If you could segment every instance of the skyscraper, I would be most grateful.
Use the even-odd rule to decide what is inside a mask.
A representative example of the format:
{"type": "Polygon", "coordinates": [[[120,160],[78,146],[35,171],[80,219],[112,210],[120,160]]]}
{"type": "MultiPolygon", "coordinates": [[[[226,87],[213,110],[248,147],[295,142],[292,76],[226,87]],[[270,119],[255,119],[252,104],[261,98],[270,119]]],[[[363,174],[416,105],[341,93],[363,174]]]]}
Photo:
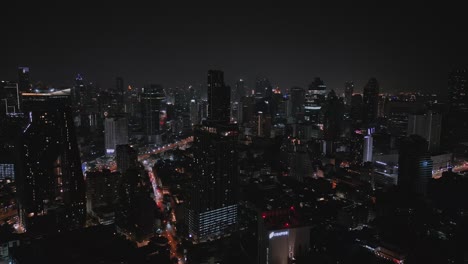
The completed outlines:
{"type": "Polygon", "coordinates": [[[304,114],[305,91],[303,88],[297,87],[292,87],[290,93],[290,98],[291,112],[291,116],[297,119],[301,119],[304,114]]]}
{"type": "Polygon", "coordinates": [[[417,134],[424,138],[428,141],[428,150],[432,153],[439,152],[441,133],[442,117],[440,114],[436,114],[431,111],[426,112],[428,113],[422,115],[418,115],[410,114],[408,117],[408,124],[407,135],[417,134]]]}
{"type": "Polygon", "coordinates": [[[107,154],[114,154],[117,145],[121,145],[128,144],[128,121],[126,117],[120,116],[116,116],[112,117],[106,117],[104,123],[105,137],[105,148],[107,154]]]}
{"type": "Polygon", "coordinates": [[[20,220],[25,227],[27,231],[35,232],[68,230],[83,227],[85,222],[85,191],[80,158],[70,105],[70,89],[49,93],[23,93],[23,100],[25,112],[29,118],[29,122],[22,135],[23,144],[22,149],[24,163],[23,167],[24,171],[18,179],[18,195],[20,220]]]}
{"type": "Polygon", "coordinates": [[[194,152],[194,167],[193,186],[187,209],[187,224],[189,231],[194,237],[196,241],[205,241],[210,238],[216,238],[232,231],[237,222],[238,182],[238,159],[236,146],[239,134],[237,124],[229,124],[229,90],[224,86],[223,75],[222,71],[214,71],[210,70],[208,75],[209,117],[203,124],[195,127],[193,148],[194,152]],[[228,98],[220,98],[225,95],[228,98]]]}
{"type": "Polygon", "coordinates": [[[124,98],[125,94],[124,83],[123,78],[119,77],[117,77],[116,80],[116,89],[118,96],[118,110],[120,113],[124,113],[125,111],[125,102],[124,98]]]}
{"type": "Polygon", "coordinates": [[[236,147],[238,138],[238,130],[237,125],[231,124],[223,124],[211,123],[208,121],[195,129],[194,138],[194,179],[187,219],[189,231],[197,241],[205,241],[210,238],[216,238],[232,231],[237,222],[238,182],[238,160],[236,147]]]}
{"type": "Polygon", "coordinates": [[[376,79],[375,78],[371,78],[368,82],[364,88],[363,95],[364,118],[364,124],[368,126],[373,124],[376,121],[378,112],[378,107],[379,97],[378,99],[379,91],[379,85],[376,79]]]}
{"type": "Polygon", "coordinates": [[[370,134],[364,137],[363,158],[363,162],[372,162],[373,156],[373,139],[372,134],[370,134]]]}
{"type": "Polygon", "coordinates": [[[272,88],[273,88],[270,82],[267,78],[261,78],[256,80],[255,92],[256,94],[260,94],[264,97],[271,97],[271,96],[273,93],[272,88]]]}
{"type": "Polygon", "coordinates": [[[429,152],[428,151],[428,142],[422,137],[418,135],[410,135],[401,142],[399,154],[399,167],[398,186],[400,186],[403,192],[410,195],[427,196],[427,186],[429,181],[432,177],[432,165],[433,163],[429,152]]]}
{"type": "Polygon", "coordinates": [[[124,144],[126,145],[117,145],[116,150],[116,154],[117,170],[119,170],[122,174],[126,172],[129,168],[136,167],[137,167],[138,163],[138,152],[128,144],[124,144]]]}
{"type": "Polygon", "coordinates": [[[20,92],[29,92],[31,87],[29,71],[29,67],[18,67],[18,87],[20,92]]]}
{"type": "Polygon", "coordinates": [[[148,143],[160,143],[160,113],[164,104],[165,96],[164,90],[161,85],[156,85],[152,84],[147,87],[145,87],[142,93],[141,98],[143,118],[143,128],[146,139],[148,143]]]}
{"type": "Polygon", "coordinates": [[[4,81],[0,81],[0,113],[2,114],[6,114],[19,113],[21,109],[19,90],[19,87],[17,83],[13,83],[4,81]]]}
{"type": "Polygon", "coordinates": [[[240,102],[240,99],[244,96],[246,96],[246,89],[245,84],[243,79],[239,79],[236,83],[235,88],[235,95],[234,100],[238,102],[240,102]]]}
{"type": "Polygon", "coordinates": [[[448,93],[449,91],[449,104],[451,112],[457,112],[468,113],[468,69],[458,69],[451,72],[449,76],[448,93]]]}
{"type": "Polygon", "coordinates": [[[207,82],[208,90],[208,120],[217,122],[226,123],[230,123],[230,87],[224,84],[224,74],[222,71],[214,70],[209,70],[208,73],[208,84],[207,82]]]}
{"type": "Polygon", "coordinates": [[[324,104],[325,103],[326,89],[327,88],[323,81],[318,77],[316,77],[313,82],[309,85],[308,89],[305,95],[304,112],[304,120],[309,123],[316,124],[322,123],[320,116],[321,111],[324,104]]]}
{"type": "Polygon", "coordinates": [[[327,140],[335,140],[341,135],[344,110],[344,105],[342,99],[337,96],[333,89],[328,94],[322,110],[323,115],[323,119],[324,139],[327,140]]]}
{"type": "Polygon", "coordinates": [[[346,106],[351,106],[352,94],[353,96],[354,88],[354,83],[352,82],[345,82],[345,101],[344,101],[346,106]]]}

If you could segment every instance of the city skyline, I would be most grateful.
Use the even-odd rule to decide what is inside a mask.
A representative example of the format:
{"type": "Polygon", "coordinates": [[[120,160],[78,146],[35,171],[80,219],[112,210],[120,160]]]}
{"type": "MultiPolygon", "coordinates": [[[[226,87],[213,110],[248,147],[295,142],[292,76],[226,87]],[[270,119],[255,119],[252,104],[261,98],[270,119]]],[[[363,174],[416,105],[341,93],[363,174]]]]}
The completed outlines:
{"type": "Polygon", "coordinates": [[[315,8],[265,6],[258,4],[242,5],[223,8],[218,6],[176,7],[165,4],[157,4],[153,7],[132,5],[126,6],[117,5],[89,8],[84,5],[71,8],[60,5],[28,5],[20,7],[16,4],[8,4],[6,15],[2,17],[2,30],[10,36],[0,54],[4,59],[0,67],[1,79],[15,80],[17,66],[30,66],[32,79],[56,86],[72,84],[75,75],[81,73],[90,81],[96,82],[103,88],[114,87],[115,77],[122,76],[128,85],[143,86],[149,83],[159,83],[166,87],[204,84],[204,73],[209,69],[220,69],[227,73],[225,82],[233,87],[237,79],[246,79],[249,89],[254,88],[255,79],[265,77],[270,79],[273,85],[285,90],[294,86],[307,87],[315,76],[322,78],[328,87],[342,93],[345,81],[354,81],[356,92],[361,91],[369,78],[374,77],[379,81],[383,92],[413,91],[442,92],[446,90],[448,72],[466,63],[467,51],[463,47],[467,42],[458,37],[462,28],[457,11],[437,6],[426,5],[422,7],[408,5],[403,9],[358,4],[338,10],[319,3],[315,8]],[[442,21],[439,16],[452,11],[450,18],[442,21]],[[18,7],[22,10],[22,17],[15,16],[18,7]]]}

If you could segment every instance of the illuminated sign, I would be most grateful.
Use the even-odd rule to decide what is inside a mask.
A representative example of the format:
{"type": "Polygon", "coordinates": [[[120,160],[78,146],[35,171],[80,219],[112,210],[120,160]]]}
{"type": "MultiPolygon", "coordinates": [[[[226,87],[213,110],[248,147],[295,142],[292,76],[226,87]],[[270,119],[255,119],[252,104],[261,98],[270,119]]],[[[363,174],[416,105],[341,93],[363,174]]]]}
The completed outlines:
{"type": "Polygon", "coordinates": [[[275,237],[285,236],[289,235],[289,231],[282,231],[280,232],[271,232],[269,235],[269,239],[271,239],[275,237]]]}

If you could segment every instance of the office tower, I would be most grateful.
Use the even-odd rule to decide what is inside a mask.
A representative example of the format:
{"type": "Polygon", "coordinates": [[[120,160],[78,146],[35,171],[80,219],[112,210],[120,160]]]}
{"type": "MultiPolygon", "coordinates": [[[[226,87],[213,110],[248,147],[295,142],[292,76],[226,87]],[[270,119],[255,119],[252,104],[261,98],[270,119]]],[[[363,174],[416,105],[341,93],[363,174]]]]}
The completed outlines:
{"type": "Polygon", "coordinates": [[[433,162],[428,151],[428,142],[422,137],[418,135],[411,135],[403,140],[400,145],[399,156],[399,167],[398,186],[400,186],[403,192],[410,195],[414,195],[427,196],[427,186],[429,181],[432,177],[432,167],[433,162]]]}
{"type": "Polygon", "coordinates": [[[451,72],[449,76],[448,90],[449,94],[449,103],[450,111],[454,113],[468,113],[468,69],[458,69],[451,72]]]}
{"type": "Polygon", "coordinates": [[[255,98],[253,97],[245,97],[245,96],[241,98],[241,103],[239,107],[239,108],[243,110],[239,111],[241,112],[239,123],[242,124],[248,123],[252,121],[253,121],[255,109],[255,98]]]}
{"type": "Polygon", "coordinates": [[[29,72],[29,67],[18,67],[18,87],[20,92],[29,92],[31,89],[30,77],[29,72]]]}
{"type": "Polygon", "coordinates": [[[363,116],[363,99],[361,94],[355,94],[352,96],[351,105],[351,116],[353,123],[358,124],[359,124],[362,122],[363,116]]]}
{"type": "Polygon", "coordinates": [[[77,74],[73,88],[72,87],[71,98],[74,107],[81,107],[83,106],[86,95],[85,90],[86,90],[86,86],[82,77],[81,74],[77,74]]]}
{"type": "Polygon", "coordinates": [[[237,125],[231,124],[221,124],[206,122],[195,129],[194,138],[194,180],[187,218],[189,231],[198,241],[205,241],[209,238],[214,238],[219,235],[223,235],[232,230],[237,221],[238,183],[238,162],[236,145],[238,138],[238,130],[237,125]]]}
{"type": "Polygon", "coordinates": [[[161,140],[160,139],[161,130],[160,123],[160,113],[163,107],[165,99],[165,94],[162,86],[152,84],[144,89],[141,96],[143,123],[143,129],[146,139],[148,143],[154,143],[159,144],[161,140]]]}
{"type": "Polygon", "coordinates": [[[118,111],[119,113],[123,113],[126,112],[125,109],[125,102],[124,98],[125,94],[124,83],[123,78],[119,77],[117,77],[116,80],[116,91],[118,95],[118,111]]]}
{"type": "Polygon", "coordinates": [[[20,176],[17,182],[20,220],[28,232],[63,231],[83,227],[85,222],[85,190],[79,151],[77,143],[70,104],[70,89],[49,93],[23,93],[23,107],[25,114],[28,118],[28,124],[22,133],[24,172],[20,176]]]}
{"type": "Polygon", "coordinates": [[[116,150],[116,158],[117,168],[121,173],[125,173],[129,168],[138,166],[138,152],[128,144],[124,144],[126,145],[117,145],[116,150]]]}
{"type": "Polygon", "coordinates": [[[302,118],[304,114],[305,91],[303,88],[297,87],[292,87],[290,93],[290,94],[291,116],[297,119],[298,120],[302,119],[302,118]]]}
{"type": "Polygon", "coordinates": [[[449,110],[443,121],[443,143],[442,145],[449,149],[453,148],[456,144],[468,141],[468,69],[458,69],[451,72],[449,76],[448,86],[449,106],[449,110]]]}
{"type": "Polygon", "coordinates": [[[86,194],[87,203],[86,208],[88,213],[95,215],[99,212],[98,208],[103,207],[107,207],[112,210],[112,206],[118,202],[118,197],[119,193],[118,190],[120,182],[122,175],[120,172],[112,172],[107,169],[100,171],[95,171],[87,172],[86,177],[86,194]]]}
{"type": "Polygon", "coordinates": [[[11,115],[4,117],[0,117],[0,181],[2,180],[9,179],[13,181],[22,173],[21,152],[22,145],[21,136],[22,129],[25,124],[25,120],[20,116],[11,115]]]}
{"type": "Polygon", "coordinates": [[[374,124],[377,119],[378,110],[379,90],[379,85],[376,79],[375,78],[371,78],[368,82],[364,88],[363,95],[363,107],[364,111],[363,120],[364,124],[368,126],[374,124]]]}
{"type": "Polygon", "coordinates": [[[273,88],[270,82],[267,78],[259,78],[261,79],[257,79],[255,89],[255,94],[258,94],[262,96],[260,97],[271,97],[271,96],[273,92],[272,90],[273,88]]]}
{"type": "Polygon", "coordinates": [[[187,223],[189,231],[197,242],[224,235],[233,231],[237,222],[238,182],[238,159],[236,147],[239,133],[237,125],[229,123],[229,119],[225,117],[229,109],[229,90],[225,88],[223,81],[223,73],[219,71],[209,71],[208,77],[209,99],[209,118],[201,125],[196,127],[194,133],[194,166],[193,187],[187,210],[187,223]],[[220,102],[214,99],[228,95],[228,98],[220,102]]]}
{"type": "Polygon", "coordinates": [[[345,101],[344,101],[346,106],[351,106],[351,102],[354,90],[354,83],[352,82],[345,82],[345,101]]]}
{"type": "Polygon", "coordinates": [[[314,124],[321,124],[322,122],[320,115],[322,107],[325,102],[326,92],[326,86],[320,78],[316,77],[313,82],[309,85],[308,89],[305,95],[304,112],[304,121],[314,124]]]}
{"type": "Polygon", "coordinates": [[[230,87],[224,84],[224,74],[222,71],[214,70],[209,70],[208,73],[208,81],[207,85],[208,89],[208,120],[217,122],[226,123],[230,123],[230,87]]]}
{"type": "Polygon", "coordinates": [[[195,99],[191,99],[190,104],[190,119],[192,126],[195,125],[199,124],[199,116],[198,112],[199,106],[195,99]]]}
{"type": "Polygon", "coordinates": [[[442,118],[441,114],[436,114],[429,110],[426,114],[420,115],[410,114],[408,117],[408,123],[407,134],[408,136],[414,134],[418,135],[424,138],[428,141],[428,149],[431,153],[435,153],[439,151],[441,134],[442,118]]]}
{"type": "Polygon", "coordinates": [[[109,117],[105,118],[104,122],[105,142],[105,148],[107,154],[114,154],[117,145],[121,145],[128,144],[128,121],[126,117],[120,116],[109,117]]]}
{"type": "Polygon", "coordinates": [[[246,96],[246,87],[243,79],[239,79],[236,83],[235,88],[235,95],[234,100],[238,102],[239,102],[242,97],[246,96]]]}
{"type": "Polygon", "coordinates": [[[0,114],[12,114],[19,113],[21,110],[20,98],[18,84],[5,81],[1,81],[0,84],[0,114]]]}
{"type": "Polygon", "coordinates": [[[336,140],[341,134],[341,129],[343,125],[344,105],[342,99],[338,98],[333,89],[328,94],[326,100],[322,109],[323,116],[323,120],[324,140],[336,140]]]}
{"type": "Polygon", "coordinates": [[[364,140],[363,155],[363,162],[372,162],[373,158],[373,138],[371,133],[367,134],[369,135],[364,136],[364,140]]]}

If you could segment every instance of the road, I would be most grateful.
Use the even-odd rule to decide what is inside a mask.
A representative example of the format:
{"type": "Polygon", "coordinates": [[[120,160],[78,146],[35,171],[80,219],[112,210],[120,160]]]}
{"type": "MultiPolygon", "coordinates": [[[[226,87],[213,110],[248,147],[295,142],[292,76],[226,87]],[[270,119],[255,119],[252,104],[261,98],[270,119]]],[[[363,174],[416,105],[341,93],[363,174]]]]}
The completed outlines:
{"type": "MultiPolygon", "coordinates": [[[[468,171],[468,162],[464,162],[464,163],[452,167],[452,171],[457,173],[459,172],[468,171]]],[[[432,177],[435,179],[437,179],[441,177],[443,172],[447,171],[447,169],[441,169],[443,170],[438,170],[434,172],[433,173],[432,177]]]]}
{"type": "MultiPolygon", "coordinates": [[[[193,142],[193,137],[189,137],[180,141],[155,149],[151,152],[139,155],[138,160],[142,162],[145,166],[152,186],[154,197],[155,202],[160,211],[165,215],[163,201],[163,195],[159,186],[162,186],[161,182],[157,175],[156,171],[153,170],[151,162],[144,162],[148,160],[152,154],[157,154],[180,147],[185,147],[189,143],[193,142]]],[[[173,213],[168,215],[170,219],[165,219],[167,223],[164,231],[162,234],[168,241],[170,248],[170,254],[171,258],[177,258],[179,264],[185,264],[185,257],[177,252],[178,242],[175,228],[171,224],[171,220],[175,222],[175,216],[173,213]]]]}

